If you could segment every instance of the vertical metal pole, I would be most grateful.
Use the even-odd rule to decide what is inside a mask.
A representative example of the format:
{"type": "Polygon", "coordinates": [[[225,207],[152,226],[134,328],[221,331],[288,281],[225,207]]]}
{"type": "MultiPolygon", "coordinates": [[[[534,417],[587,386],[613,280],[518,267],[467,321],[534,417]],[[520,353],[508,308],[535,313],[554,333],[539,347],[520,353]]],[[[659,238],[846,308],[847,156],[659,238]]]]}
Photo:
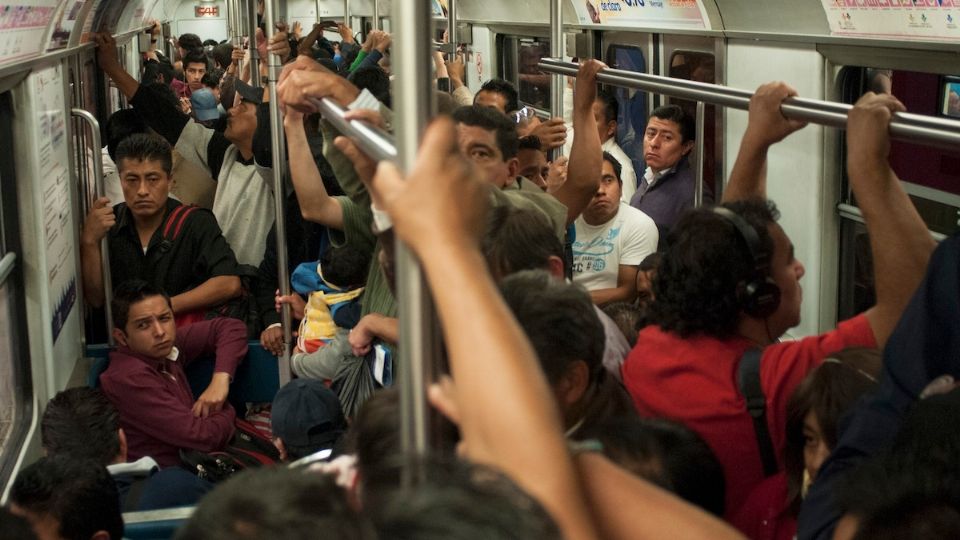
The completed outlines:
{"type": "Polygon", "coordinates": [[[248,42],[250,53],[250,62],[251,84],[256,87],[260,87],[262,83],[260,72],[260,65],[263,60],[259,58],[259,54],[256,45],[257,15],[257,0],[236,0],[239,2],[247,2],[248,23],[246,30],[248,33],[248,42]]]}
{"type": "Polygon", "coordinates": [[[450,44],[452,49],[450,58],[452,59],[456,51],[456,45],[458,41],[457,32],[457,0],[448,0],[447,5],[448,9],[447,13],[448,17],[448,44],[450,44]]]}
{"type": "MultiPolygon", "coordinates": [[[[284,184],[285,154],[282,121],[277,94],[277,81],[281,68],[281,60],[274,54],[268,54],[268,84],[270,100],[271,143],[274,187],[277,246],[277,265],[279,289],[282,295],[290,295],[290,274],[289,276],[285,224],[285,188],[284,184]]],[[[282,311],[282,323],[284,338],[283,354],[279,367],[279,381],[281,386],[290,381],[291,310],[289,304],[284,304],[282,311]]],[[[265,0],[264,13],[265,27],[270,37],[275,33],[274,19],[275,11],[274,0],[265,0]]]]}
{"type": "MultiPolygon", "coordinates": [[[[550,0],[550,42],[551,56],[562,60],[565,54],[565,47],[562,22],[562,8],[563,0],[550,0]]],[[[566,81],[564,75],[554,74],[551,80],[551,97],[550,104],[552,117],[563,117],[563,98],[566,81]]],[[[550,160],[555,159],[563,155],[564,150],[562,146],[551,151],[550,160]]]]}
{"type": "Polygon", "coordinates": [[[694,207],[700,207],[703,203],[703,194],[704,188],[703,183],[705,158],[704,153],[705,106],[704,102],[698,100],[696,111],[696,150],[695,177],[696,179],[694,197],[694,207]]]}
{"type": "MultiPolygon", "coordinates": [[[[88,156],[84,150],[84,159],[92,159],[93,167],[93,180],[97,198],[104,196],[105,190],[102,159],[100,154],[101,150],[101,140],[100,127],[96,118],[88,111],[78,108],[73,108],[70,113],[75,117],[79,118],[85,122],[90,129],[93,154],[88,156]]],[[[104,294],[104,307],[106,319],[108,344],[112,348],[114,344],[113,333],[113,317],[111,304],[113,292],[108,240],[105,236],[101,243],[101,265],[104,294]]],[[[82,169],[86,169],[85,162],[82,169]]]]}
{"type": "MultiPolygon", "coordinates": [[[[413,458],[428,451],[428,411],[426,401],[426,383],[430,380],[434,362],[439,358],[440,336],[434,307],[418,261],[410,250],[398,241],[396,248],[396,257],[401,351],[404,363],[400,373],[401,442],[405,456],[413,458]]],[[[416,159],[421,137],[434,108],[434,93],[431,87],[432,13],[429,1],[394,1],[391,21],[395,34],[393,59],[396,78],[394,88],[395,132],[400,168],[408,174],[416,159]]],[[[405,487],[416,483],[421,476],[415,461],[411,461],[404,470],[402,480],[405,487]]]]}
{"type": "Polygon", "coordinates": [[[242,47],[242,33],[238,19],[239,5],[240,0],[226,0],[226,8],[228,11],[228,20],[230,37],[231,41],[236,48],[242,47]]]}
{"type": "Polygon", "coordinates": [[[373,6],[372,29],[375,30],[381,30],[380,19],[380,11],[379,0],[373,0],[373,6]]]}
{"type": "MultiPolygon", "coordinates": [[[[351,14],[350,5],[350,0],[343,0],[344,14],[344,24],[350,27],[350,18],[351,14]]],[[[403,3],[402,1],[397,3],[403,3]]]]}

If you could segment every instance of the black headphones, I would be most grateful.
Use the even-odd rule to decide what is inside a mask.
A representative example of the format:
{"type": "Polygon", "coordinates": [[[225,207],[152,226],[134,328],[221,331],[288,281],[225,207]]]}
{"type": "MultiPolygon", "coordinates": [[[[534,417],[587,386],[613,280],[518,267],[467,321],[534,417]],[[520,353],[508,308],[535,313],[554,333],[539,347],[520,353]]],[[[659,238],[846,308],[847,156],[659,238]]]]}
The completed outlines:
{"type": "Polygon", "coordinates": [[[754,269],[750,278],[739,282],[736,291],[737,300],[745,313],[756,318],[767,318],[775,312],[779,305],[781,292],[777,285],[770,276],[770,264],[771,254],[764,250],[759,236],[754,227],[734,212],[724,207],[717,206],[712,209],[714,213],[720,216],[733,225],[750,255],[754,265],[754,269]]]}

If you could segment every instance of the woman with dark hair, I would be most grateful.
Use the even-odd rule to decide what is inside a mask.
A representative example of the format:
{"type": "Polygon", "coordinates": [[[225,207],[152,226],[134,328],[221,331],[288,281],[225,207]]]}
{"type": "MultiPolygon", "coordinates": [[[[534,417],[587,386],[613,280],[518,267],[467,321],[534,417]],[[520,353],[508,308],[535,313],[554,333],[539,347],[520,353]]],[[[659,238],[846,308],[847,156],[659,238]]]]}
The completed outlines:
{"type": "Polygon", "coordinates": [[[837,443],[839,420],[862,396],[875,388],[882,359],[877,349],[847,349],[828,358],[805,378],[791,396],[787,404],[786,443],[783,458],[785,470],[765,480],[755,488],[731,522],[752,540],[788,540],[795,537],[800,506],[808,488],[815,479],[820,466],[837,443]]]}

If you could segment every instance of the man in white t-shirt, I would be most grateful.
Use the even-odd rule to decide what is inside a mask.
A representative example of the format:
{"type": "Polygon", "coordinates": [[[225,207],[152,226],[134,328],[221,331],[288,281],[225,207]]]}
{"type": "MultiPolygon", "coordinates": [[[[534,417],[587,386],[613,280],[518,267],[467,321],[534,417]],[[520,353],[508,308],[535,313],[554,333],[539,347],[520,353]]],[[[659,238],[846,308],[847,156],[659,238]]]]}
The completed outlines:
{"type": "Polygon", "coordinates": [[[621,201],[622,186],[620,164],[611,154],[604,152],[600,185],[590,204],[575,221],[576,237],[573,246],[573,280],[590,291],[593,302],[598,305],[619,301],[633,301],[637,293],[635,284],[639,264],[648,255],[656,251],[659,237],[655,222],[645,214],[621,201]]]}

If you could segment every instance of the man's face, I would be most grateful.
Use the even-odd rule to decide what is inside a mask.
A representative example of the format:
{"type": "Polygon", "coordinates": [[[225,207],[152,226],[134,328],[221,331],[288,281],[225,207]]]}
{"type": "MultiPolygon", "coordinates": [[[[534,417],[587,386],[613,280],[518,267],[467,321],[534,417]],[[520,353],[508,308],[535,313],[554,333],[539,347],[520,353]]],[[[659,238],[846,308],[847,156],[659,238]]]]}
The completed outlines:
{"type": "Polygon", "coordinates": [[[224,133],[225,137],[230,141],[236,144],[246,142],[251,142],[257,126],[256,105],[250,102],[243,101],[238,93],[236,96],[236,105],[228,111],[227,127],[224,133]]]}
{"type": "Polygon", "coordinates": [[[122,158],[118,164],[121,186],[126,204],[136,218],[149,218],[163,213],[168,197],[171,185],[170,177],[163,168],[162,162],[155,160],[144,160],[129,158],[122,158]]]}
{"type": "Polygon", "coordinates": [[[584,218],[589,224],[596,225],[604,223],[613,218],[617,213],[619,206],[622,189],[621,183],[617,178],[612,164],[605,159],[602,166],[601,179],[596,192],[590,203],[583,213],[584,218]]]}
{"type": "Polygon", "coordinates": [[[184,71],[186,82],[188,83],[200,83],[202,78],[206,73],[206,63],[187,63],[184,71]]]}
{"type": "Polygon", "coordinates": [[[145,298],[129,307],[127,324],[123,330],[114,329],[114,335],[118,343],[127,347],[135,353],[151,358],[158,359],[168,357],[174,345],[176,330],[173,312],[164,296],[157,295],[145,298]]]}
{"type": "Polygon", "coordinates": [[[549,169],[545,154],[542,151],[530,149],[523,149],[518,152],[518,159],[519,175],[524,177],[533,182],[543,189],[546,189],[546,179],[548,175],[549,169]]]}
{"type": "Polygon", "coordinates": [[[494,108],[505,114],[509,111],[506,110],[507,104],[507,100],[505,96],[497,92],[486,90],[482,90],[475,95],[474,104],[494,108]]]}
{"type": "Polygon", "coordinates": [[[612,121],[608,122],[606,119],[606,107],[603,101],[599,100],[595,100],[592,107],[593,112],[598,128],[598,133],[602,144],[615,135],[617,127],[616,121],[612,121]]]}
{"type": "Polygon", "coordinates": [[[461,123],[457,125],[460,151],[464,156],[472,160],[475,165],[481,170],[487,181],[502,189],[515,177],[517,168],[517,158],[512,158],[505,161],[497,143],[495,131],[490,131],[478,126],[470,126],[461,123]]]}
{"type": "Polygon", "coordinates": [[[644,158],[647,165],[655,172],[670,168],[676,165],[684,155],[688,153],[693,147],[693,141],[682,141],[679,123],[669,120],[665,120],[655,117],[651,117],[645,131],[643,144],[644,158]]]}
{"type": "Polygon", "coordinates": [[[769,318],[770,333],[774,337],[779,337],[789,329],[800,324],[800,310],[802,299],[802,289],[799,281],[805,273],[804,265],[795,258],[793,245],[781,227],[775,223],[770,223],[767,228],[774,245],[770,270],[771,277],[780,289],[780,302],[778,308],[769,318]]]}

